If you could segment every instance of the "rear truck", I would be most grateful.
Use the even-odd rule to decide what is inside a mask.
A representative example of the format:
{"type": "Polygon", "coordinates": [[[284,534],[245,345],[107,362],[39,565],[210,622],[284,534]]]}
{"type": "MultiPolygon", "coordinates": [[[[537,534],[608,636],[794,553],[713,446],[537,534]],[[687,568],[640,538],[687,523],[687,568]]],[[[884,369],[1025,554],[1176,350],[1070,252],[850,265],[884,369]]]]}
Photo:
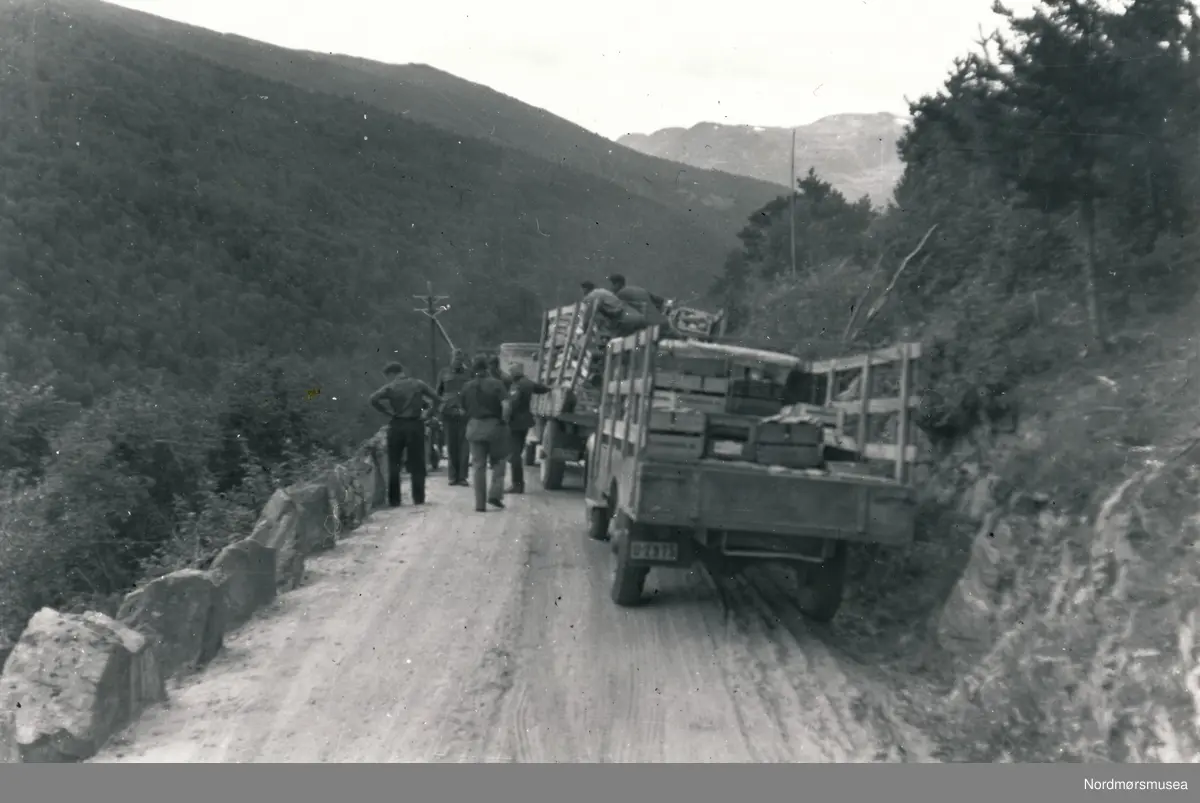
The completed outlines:
{"type": "Polygon", "coordinates": [[[520,364],[524,368],[526,377],[534,377],[537,373],[537,364],[540,347],[540,343],[502,343],[497,351],[500,358],[502,370],[509,370],[513,364],[520,364]]]}
{"type": "MultiPolygon", "coordinates": [[[[600,394],[600,379],[606,346],[594,325],[585,325],[586,311],[582,302],[547,310],[543,319],[535,370],[528,375],[551,387],[551,392],[535,396],[530,404],[535,422],[529,434],[524,456],[526,465],[540,464],[539,476],[546,490],[561,490],[567,464],[586,461],[589,439],[596,429],[596,418],[600,394]]],[[[666,317],[678,329],[681,338],[693,339],[713,336],[724,327],[724,313],[712,313],[688,307],[674,307],[666,317]]]]}
{"type": "Polygon", "coordinates": [[[906,343],[883,350],[813,364],[791,355],[708,342],[665,339],[653,328],[608,344],[586,479],[586,500],[589,537],[611,543],[611,599],[619,606],[634,606],[642,600],[645,581],[652,567],[686,569],[698,561],[724,575],[758,562],[786,563],[796,572],[801,612],[815,621],[830,621],[842,602],[849,542],[904,546],[914,539],[916,504],[911,475],[918,458],[911,419],[919,400],[913,391],[920,344],[906,343]]]}

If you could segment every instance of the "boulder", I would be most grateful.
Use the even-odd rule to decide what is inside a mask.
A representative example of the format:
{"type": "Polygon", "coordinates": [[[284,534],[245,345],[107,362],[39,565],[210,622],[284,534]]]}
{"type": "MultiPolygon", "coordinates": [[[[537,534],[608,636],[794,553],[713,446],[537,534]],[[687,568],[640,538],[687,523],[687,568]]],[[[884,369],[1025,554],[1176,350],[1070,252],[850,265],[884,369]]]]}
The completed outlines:
{"type": "Polygon", "coordinates": [[[164,680],[157,663],[157,655],[143,635],[103,614],[92,612],[71,616],[45,607],[32,617],[8,660],[0,684],[0,759],[30,763],[70,763],[94,756],[110,737],[136,720],[147,706],[166,699],[164,680]]]}
{"type": "Polygon", "coordinates": [[[943,647],[955,653],[976,655],[987,650],[998,635],[1000,609],[1005,605],[1006,576],[1011,569],[1015,556],[1015,545],[1011,525],[994,510],[986,516],[973,542],[968,564],[945,604],[938,622],[937,639],[943,647]]]}
{"type": "Polygon", "coordinates": [[[217,655],[222,646],[226,626],[224,598],[212,573],[189,569],[174,572],[158,578],[127,595],[117,613],[118,619],[150,639],[158,655],[160,670],[166,677],[205,665],[217,655]]]}
{"type": "Polygon", "coordinates": [[[386,462],[386,429],[382,429],[364,444],[361,453],[369,463],[369,472],[371,476],[368,500],[371,510],[384,506],[386,502],[386,479],[384,471],[386,462]]]}
{"type": "Polygon", "coordinates": [[[372,509],[376,485],[375,479],[376,469],[373,458],[368,455],[360,455],[335,470],[339,491],[341,495],[339,509],[345,530],[359,526],[369,515],[372,509]]]}
{"type": "Polygon", "coordinates": [[[340,527],[331,499],[331,489],[334,484],[328,475],[320,479],[294,486],[290,489],[296,508],[298,519],[298,536],[306,555],[334,548],[340,527]]]}
{"type": "Polygon", "coordinates": [[[296,588],[301,582],[305,571],[304,560],[308,552],[301,540],[297,510],[289,489],[279,489],[270,498],[252,532],[251,539],[272,550],[275,558],[275,571],[277,586],[286,590],[296,588]]]}
{"type": "Polygon", "coordinates": [[[274,550],[250,538],[228,545],[216,558],[211,569],[223,598],[227,627],[239,626],[249,620],[254,612],[270,604],[276,596],[276,560],[274,550]]]}

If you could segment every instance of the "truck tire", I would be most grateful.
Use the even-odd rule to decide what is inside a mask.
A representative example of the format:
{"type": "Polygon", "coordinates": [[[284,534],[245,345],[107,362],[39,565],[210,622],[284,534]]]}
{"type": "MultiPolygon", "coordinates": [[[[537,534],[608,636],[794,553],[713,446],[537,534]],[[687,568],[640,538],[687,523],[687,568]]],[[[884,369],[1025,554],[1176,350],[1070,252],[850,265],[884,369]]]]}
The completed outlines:
{"type": "Polygon", "coordinates": [[[609,506],[597,506],[588,508],[588,535],[590,539],[598,541],[605,541],[609,540],[609,526],[611,519],[611,512],[609,506]]]}
{"type": "Polygon", "coordinates": [[[542,438],[543,457],[540,468],[540,477],[544,490],[562,490],[566,464],[561,458],[552,458],[553,451],[558,440],[559,424],[554,421],[547,421],[542,438]]]}
{"type": "Polygon", "coordinates": [[[523,458],[525,467],[533,467],[537,465],[537,445],[533,443],[526,443],[524,447],[523,458]]]}
{"type": "Polygon", "coordinates": [[[615,604],[622,607],[635,607],[642,603],[645,582],[649,572],[649,567],[632,565],[629,559],[631,528],[613,537],[612,542],[610,598],[615,604]]]}
{"type": "Polygon", "coordinates": [[[833,555],[822,564],[808,564],[801,574],[801,581],[797,600],[799,609],[807,618],[820,623],[830,622],[836,615],[842,603],[847,565],[847,550],[844,542],[839,542],[833,555]]]}

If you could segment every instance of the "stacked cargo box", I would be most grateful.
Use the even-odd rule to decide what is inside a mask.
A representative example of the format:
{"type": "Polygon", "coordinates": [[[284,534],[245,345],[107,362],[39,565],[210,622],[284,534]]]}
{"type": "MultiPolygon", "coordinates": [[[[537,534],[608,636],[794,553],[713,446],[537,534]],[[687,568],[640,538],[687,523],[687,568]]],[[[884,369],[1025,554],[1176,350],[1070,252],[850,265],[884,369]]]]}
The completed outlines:
{"type": "Polygon", "coordinates": [[[706,349],[709,354],[680,354],[661,349],[655,362],[653,407],[647,433],[647,458],[692,460],[701,458],[738,461],[800,469],[820,468],[824,465],[822,421],[769,421],[783,410],[785,381],[777,379],[778,367],[737,365],[737,361],[721,357],[719,347],[706,349]]]}

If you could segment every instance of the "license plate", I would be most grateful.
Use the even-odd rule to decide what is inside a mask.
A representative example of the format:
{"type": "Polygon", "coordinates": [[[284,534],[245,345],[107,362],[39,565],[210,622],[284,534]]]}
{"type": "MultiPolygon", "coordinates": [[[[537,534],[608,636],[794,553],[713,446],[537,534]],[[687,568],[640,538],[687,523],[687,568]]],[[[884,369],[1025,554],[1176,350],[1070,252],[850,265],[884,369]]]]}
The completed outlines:
{"type": "Polygon", "coordinates": [[[677,543],[636,541],[631,543],[631,550],[630,555],[633,560],[660,561],[676,562],[679,558],[679,547],[677,543]]]}

